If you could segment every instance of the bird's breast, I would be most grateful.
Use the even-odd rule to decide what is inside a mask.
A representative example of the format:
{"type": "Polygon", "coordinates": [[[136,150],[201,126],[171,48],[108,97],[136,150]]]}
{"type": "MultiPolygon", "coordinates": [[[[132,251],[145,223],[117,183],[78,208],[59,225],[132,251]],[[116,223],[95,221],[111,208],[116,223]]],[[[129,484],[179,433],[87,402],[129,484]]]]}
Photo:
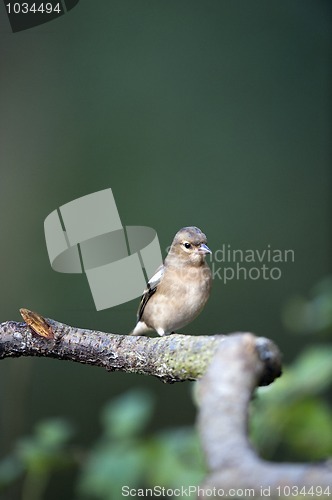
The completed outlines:
{"type": "Polygon", "coordinates": [[[209,296],[211,284],[211,273],[209,267],[192,268],[181,271],[171,271],[166,273],[158,291],[151,299],[151,305],[154,311],[154,319],[167,331],[175,331],[192,321],[202,310],[209,296]]]}

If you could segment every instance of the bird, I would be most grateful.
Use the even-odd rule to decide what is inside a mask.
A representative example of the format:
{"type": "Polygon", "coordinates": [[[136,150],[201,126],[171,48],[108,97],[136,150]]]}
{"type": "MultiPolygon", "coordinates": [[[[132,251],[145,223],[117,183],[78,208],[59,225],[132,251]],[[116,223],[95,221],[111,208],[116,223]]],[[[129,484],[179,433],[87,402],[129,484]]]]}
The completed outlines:
{"type": "Polygon", "coordinates": [[[198,228],[194,226],[188,226],[181,229],[176,233],[167,256],[162,264],[148,282],[141,298],[137,314],[137,323],[130,335],[140,336],[154,330],[161,336],[168,335],[183,327],[195,319],[203,309],[210,295],[212,280],[211,270],[205,260],[206,255],[212,253],[207,244],[207,239],[204,233],[198,228]]]}

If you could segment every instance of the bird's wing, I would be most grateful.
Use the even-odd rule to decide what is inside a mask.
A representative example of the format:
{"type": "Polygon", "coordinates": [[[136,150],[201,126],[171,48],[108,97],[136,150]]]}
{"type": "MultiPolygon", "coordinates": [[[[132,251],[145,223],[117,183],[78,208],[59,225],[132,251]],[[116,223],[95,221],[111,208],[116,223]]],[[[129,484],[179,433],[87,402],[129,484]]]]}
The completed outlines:
{"type": "Polygon", "coordinates": [[[158,286],[159,285],[164,273],[164,265],[160,265],[155,274],[151,277],[147,284],[147,288],[144,290],[139,306],[137,316],[137,321],[140,321],[142,317],[145,307],[147,303],[151,297],[156,291],[158,286]]]}

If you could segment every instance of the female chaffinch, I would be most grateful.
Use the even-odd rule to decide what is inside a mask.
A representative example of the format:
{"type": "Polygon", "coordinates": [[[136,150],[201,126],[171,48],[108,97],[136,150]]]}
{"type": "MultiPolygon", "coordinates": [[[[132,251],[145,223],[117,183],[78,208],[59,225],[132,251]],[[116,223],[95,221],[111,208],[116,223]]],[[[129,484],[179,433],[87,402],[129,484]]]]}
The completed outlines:
{"type": "Polygon", "coordinates": [[[141,299],[137,315],[137,323],[130,335],[142,335],[154,329],[161,336],[169,334],[191,322],[201,311],[209,298],[212,280],[211,271],[205,260],[205,255],[212,252],[206,244],[207,240],[205,234],[196,226],[182,228],[176,233],[168,254],[164,262],[149,281],[141,299]]]}

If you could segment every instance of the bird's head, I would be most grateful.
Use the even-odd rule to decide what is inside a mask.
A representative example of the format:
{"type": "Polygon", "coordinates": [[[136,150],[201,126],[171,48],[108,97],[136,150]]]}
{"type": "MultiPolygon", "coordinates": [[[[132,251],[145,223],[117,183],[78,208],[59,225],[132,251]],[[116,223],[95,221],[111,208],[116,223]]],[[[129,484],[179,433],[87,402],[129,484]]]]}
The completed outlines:
{"type": "Polygon", "coordinates": [[[194,226],[184,227],[177,232],[172,243],[169,255],[170,259],[178,259],[179,262],[183,264],[199,265],[203,263],[207,254],[212,253],[206,244],[207,240],[206,235],[198,228],[194,226]]]}

